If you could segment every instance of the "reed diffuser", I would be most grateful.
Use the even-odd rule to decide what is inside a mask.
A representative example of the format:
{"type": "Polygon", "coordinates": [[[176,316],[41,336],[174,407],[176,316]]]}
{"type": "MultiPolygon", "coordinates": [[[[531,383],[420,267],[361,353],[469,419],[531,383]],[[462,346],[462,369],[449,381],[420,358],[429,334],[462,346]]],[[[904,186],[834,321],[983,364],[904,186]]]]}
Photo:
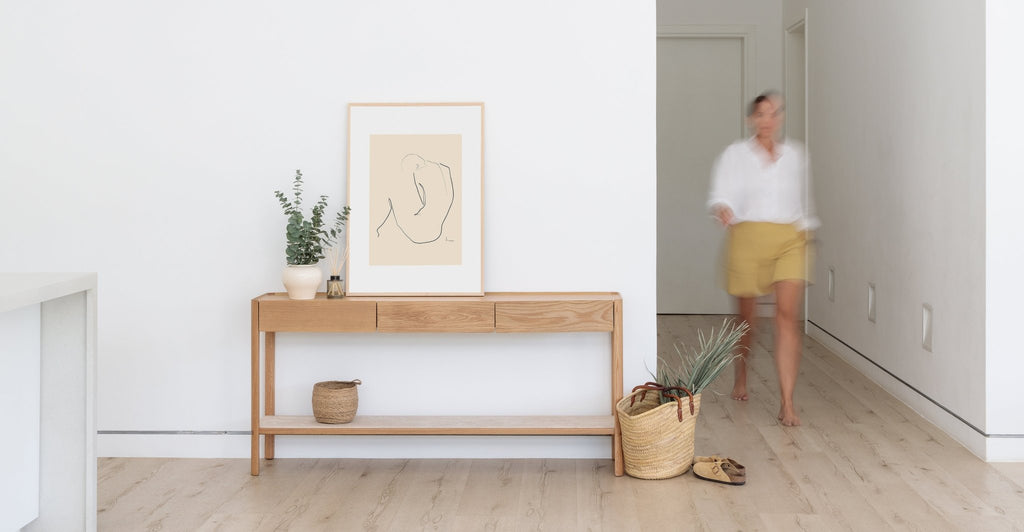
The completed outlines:
{"type": "Polygon", "coordinates": [[[330,276],[327,282],[327,288],[326,297],[330,299],[340,298],[344,297],[344,282],[341,276],[341,272],[347,260],[349,251],[347,245],[342,253],[340,242],[329,249],[328,255],[330,270],[330,276]]]}

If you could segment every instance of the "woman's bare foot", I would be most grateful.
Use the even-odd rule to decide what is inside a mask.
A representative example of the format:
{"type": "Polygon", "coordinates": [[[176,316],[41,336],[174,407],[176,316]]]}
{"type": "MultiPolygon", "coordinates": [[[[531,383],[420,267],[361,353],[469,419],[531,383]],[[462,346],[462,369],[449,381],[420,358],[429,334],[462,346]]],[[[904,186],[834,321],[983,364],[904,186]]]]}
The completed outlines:
{"type": "Polygon", "coordinates": [[[747,401],[749,398],[746,384],[747,384],[746,364],[744,358],[739,358],[734,361],[734,387],[731,395],[732,399],[739,401],[747,401]]]}
{"type": "Polygon", "coordinates": [[[781,405],[779,413],[777,417],[783,426],[799,426],[801,423],[793,405],[781,405]]]}

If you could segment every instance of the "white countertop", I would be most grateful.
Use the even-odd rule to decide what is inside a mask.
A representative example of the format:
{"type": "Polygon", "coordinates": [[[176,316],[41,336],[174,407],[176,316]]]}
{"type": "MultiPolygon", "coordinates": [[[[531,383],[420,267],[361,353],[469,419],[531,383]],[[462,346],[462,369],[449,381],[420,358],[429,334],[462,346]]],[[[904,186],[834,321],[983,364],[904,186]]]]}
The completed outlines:
{"type": "Polygon", "coordinates": [[[97,273],[0,273],[0,312],[6,311],[59,298],[68,295],[97,288],[97,273]]]}

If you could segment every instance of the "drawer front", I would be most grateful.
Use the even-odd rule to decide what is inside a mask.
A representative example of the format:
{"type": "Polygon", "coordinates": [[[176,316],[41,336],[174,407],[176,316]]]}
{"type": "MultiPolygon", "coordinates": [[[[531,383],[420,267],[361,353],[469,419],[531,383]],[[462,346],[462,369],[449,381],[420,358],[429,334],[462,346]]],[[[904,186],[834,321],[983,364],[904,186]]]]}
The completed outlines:
{"type": "Polygon", "coordinates": [[[376,330],[376,303],[372,301],[334,300],[317,299],[313,300],[283,300],[263,301],[259,303],[259,330],[264,331],[299,332],[372,332],[376,330]]]}
{"type": "Polygon", "coordinates": [[[380,301],[378,305],[378,331],[383,332],[492,332],[494,328],[494,303],[483,301],[431,301],[427,302],[393,301],[380,301]]]}
{"type": "Polygon", "coordinates": [[[613,301],[578,300],[576,301],[511,301],[495,303],[495,322],[497,332],[577,332],[612,331],[614,320],[613,301]]]}

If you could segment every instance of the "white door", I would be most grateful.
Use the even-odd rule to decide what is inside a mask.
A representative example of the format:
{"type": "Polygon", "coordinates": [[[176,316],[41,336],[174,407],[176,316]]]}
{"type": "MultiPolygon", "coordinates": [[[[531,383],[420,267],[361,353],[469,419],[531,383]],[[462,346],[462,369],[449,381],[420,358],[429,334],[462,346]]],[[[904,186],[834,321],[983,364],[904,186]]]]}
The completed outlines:
{"type": "Polygon", "coordinates": [[[723,289],[721,267],[725,231],[712,221],[705,208],[713,161],[727,145],[744,136],[744,43],[741,37],[659,37],[657,46],[657,128],[658,208],[657,310],[658,314],[725,314],[734,312],[732,300],[723,289]]]}

